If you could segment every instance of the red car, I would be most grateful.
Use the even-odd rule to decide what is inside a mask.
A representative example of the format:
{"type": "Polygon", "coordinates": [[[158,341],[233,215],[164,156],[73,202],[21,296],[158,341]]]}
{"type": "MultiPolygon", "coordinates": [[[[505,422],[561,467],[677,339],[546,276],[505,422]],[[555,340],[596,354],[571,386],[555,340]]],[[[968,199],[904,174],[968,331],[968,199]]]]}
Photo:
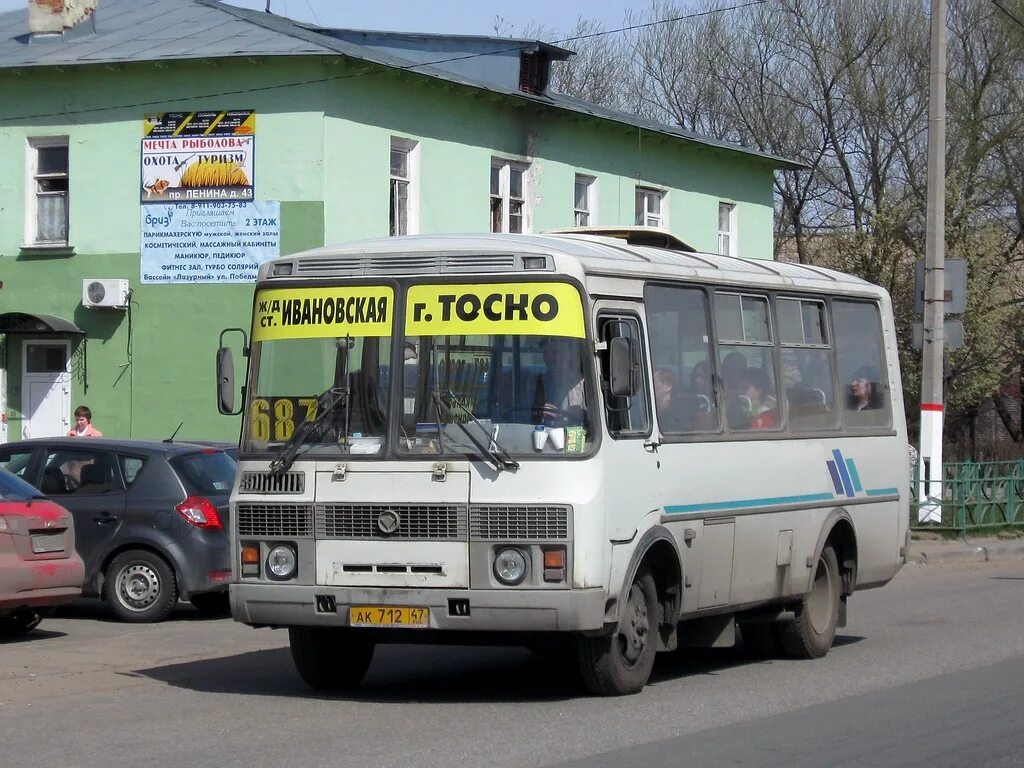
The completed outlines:
{"type": "Polygon", "coordinates": [[[84,578],[84,563],[75,550],[73,518],[67,510],[44,497],[36,488],[5,470],[0,468],[0,637],[19,635],[32,630],[41,621],[38,609],[65,603],[80,595],[84,578]]]}

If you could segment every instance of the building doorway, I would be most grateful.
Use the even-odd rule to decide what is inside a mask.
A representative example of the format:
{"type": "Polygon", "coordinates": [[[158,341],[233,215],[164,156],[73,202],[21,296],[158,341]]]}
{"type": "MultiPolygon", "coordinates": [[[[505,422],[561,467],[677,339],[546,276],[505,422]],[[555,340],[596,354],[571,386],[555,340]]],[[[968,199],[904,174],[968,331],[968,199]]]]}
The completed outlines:
{"type": "Polygon", "coordinates": [[[70,428],[70,341],[24,340],[23,346],[22,395],[22,439],[66,435],[70,428]]]}

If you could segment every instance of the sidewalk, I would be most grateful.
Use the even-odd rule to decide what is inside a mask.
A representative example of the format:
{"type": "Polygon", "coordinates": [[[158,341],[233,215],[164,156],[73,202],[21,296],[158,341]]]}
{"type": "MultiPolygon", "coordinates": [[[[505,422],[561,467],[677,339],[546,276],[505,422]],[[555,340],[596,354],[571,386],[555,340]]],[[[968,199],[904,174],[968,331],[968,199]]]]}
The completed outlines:
{"type": "Polygon", "coordinates": [[[1024,559],[1024,536],[992,537],[969,537],[966,541],[955,538],[951,539],[927,532],[912,532],[910,547],[907,559],[907,563],[930,564],[949,562],[982,562],[1000,560],[1024,559]]]}

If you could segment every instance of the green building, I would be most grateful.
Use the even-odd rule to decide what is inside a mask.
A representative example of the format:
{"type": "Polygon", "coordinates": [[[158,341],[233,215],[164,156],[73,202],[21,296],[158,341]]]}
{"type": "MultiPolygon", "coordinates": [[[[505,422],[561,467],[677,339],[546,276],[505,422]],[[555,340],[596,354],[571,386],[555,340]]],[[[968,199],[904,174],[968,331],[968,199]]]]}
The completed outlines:
{"type": "Polygon", "coordinates": [[[0,402],[8,440],[66,432],[78,403],[91,407],[96,425],[108,436],[167,437],[180,425],[181,438],[235,440],[239,422],[216,414],[213,359],[221,328],[248,326],[254,270],[261,260],[324,244],[392,234],[499,231],[532,232],[575,226],[646,225],[665,229],[701,250],[760,259],[772,257],[773,171],[793,163],[566,97],[547,88],[551,64],[573,55],[568,50],[535,41],[480,37],[398,34],[321,28],[208,0],[26,0],[26,9],[0,15],[0,402]]]}

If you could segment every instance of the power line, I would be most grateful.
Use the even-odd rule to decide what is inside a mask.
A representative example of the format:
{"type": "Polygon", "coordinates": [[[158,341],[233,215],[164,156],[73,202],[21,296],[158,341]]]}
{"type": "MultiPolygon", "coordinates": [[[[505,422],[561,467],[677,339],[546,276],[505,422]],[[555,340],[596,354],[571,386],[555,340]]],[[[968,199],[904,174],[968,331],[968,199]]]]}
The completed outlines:
{"type": "Polygon", "coordinates": [[[1024,27],[1024,22],[1019,18],[1013,14],[1000,3],[999,0],[992,0],[992,3],[1003,13],[1017,24],[1022,27],[1024,27]]]}
{"type": "MultiPolygon", "coordinates": [[[[87,108],[0,118],[0,124],[16,121],[85,114],[115,109],[127,109],[137,107],[154,107],[172,101],[180,101],[184,99],[202,99],[241,95],[331,82],[394,71],[411,71],[424,67],[523,50],[524,45],[518,44],[507,48],[406,65],[393,65],[379,64],[383,69],[372,71],[363,71],[342,75],[287,82],[273,85],[164,98],[149,101],[126,103],[87,108]]],[[[624,27],[565,38],[544,44],[557,45],[606,35],[617,34],[707,16],[764,4],[768,0],[750,0],[744,3],[624,27]]]]}

